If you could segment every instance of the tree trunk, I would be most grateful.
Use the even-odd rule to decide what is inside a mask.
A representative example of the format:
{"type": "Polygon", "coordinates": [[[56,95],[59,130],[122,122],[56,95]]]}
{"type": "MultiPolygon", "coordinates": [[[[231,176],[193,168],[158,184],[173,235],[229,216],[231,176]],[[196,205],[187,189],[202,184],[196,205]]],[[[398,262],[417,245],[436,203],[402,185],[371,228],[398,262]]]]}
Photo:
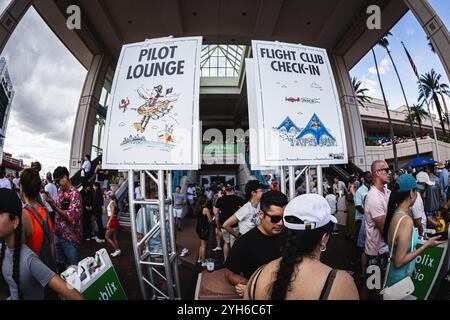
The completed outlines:
{"type": "Polygon", "coordinates": [[[439,100],[438,99],[436,94],[434,93],[432,97],[436,105],[436,109],[437,109],[441,125],[442,131],[443,131],[443,135],[446,136],[446,132],[444,122],[442,115],[442,111],[439,100]]]}
{"type": "Polygon", "coordinates": [[[377,60],[375,54],[373,47],[371,50],[373,55],[379,83],[382,94],[385,107],[388,119],[389,126],[390,130],[390,137],[392,144],[393,148],[394,164],[394,170],[398,170],[398,163],[397,150],[395,141],[394,136],[394,131],[391,119],[390,114],[385,95],[378,68],[377,60]]]}

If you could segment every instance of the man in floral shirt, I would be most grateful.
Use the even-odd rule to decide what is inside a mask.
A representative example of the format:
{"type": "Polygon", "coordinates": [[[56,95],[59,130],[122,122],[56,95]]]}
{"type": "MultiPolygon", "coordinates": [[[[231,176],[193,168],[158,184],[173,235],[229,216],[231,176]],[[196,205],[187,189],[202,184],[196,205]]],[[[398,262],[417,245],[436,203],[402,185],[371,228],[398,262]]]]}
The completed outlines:
{"type": "Polygon", "coordinates": [[[62,167],[57,167],[53,174],[55,182],[59,187],[57,199],[56,203],[48,198],[47,200],[50,204],[55,212],[55,226],[54,224],[56,258],[59,268],[64,268],[68,265],[77,265],[80,260],[80,254],[79,250],[80,246],[82,231],[82,202],[80,194],[76,188],[70,183],[68,168],[62,167]]]}

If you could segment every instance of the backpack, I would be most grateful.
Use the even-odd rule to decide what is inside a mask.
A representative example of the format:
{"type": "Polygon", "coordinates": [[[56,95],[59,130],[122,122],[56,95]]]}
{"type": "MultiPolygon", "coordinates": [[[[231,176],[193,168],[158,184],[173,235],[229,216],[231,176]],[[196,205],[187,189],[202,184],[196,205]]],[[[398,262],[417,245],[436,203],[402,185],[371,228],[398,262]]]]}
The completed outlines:
{"type": "Polygon", "coordinates": [[[38,256],[43,263],[52,270],[56,272],[56,265],[52,253],[51,248],[53,244],[50,237],[51,231],[49,221],[49,213],[46,214],[46,220],[44,220],[40,214],[36,209],[31,206],[26,206],[24,209],[28,211],[39,223],[42,229],[43,233],[42,241],[41,245],[41,249],[38,256]]]}

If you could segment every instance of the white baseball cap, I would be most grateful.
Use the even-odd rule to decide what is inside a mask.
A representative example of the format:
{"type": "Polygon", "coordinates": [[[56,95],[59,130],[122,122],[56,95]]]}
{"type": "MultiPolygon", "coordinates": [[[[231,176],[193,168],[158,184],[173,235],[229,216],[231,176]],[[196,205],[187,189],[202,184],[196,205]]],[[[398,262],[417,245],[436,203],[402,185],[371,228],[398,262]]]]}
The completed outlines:
{"type": "Polygon", "coordinates": [[[431,181],[428,174],[427,173],[422,171],[423,172],[418,173],[416,177],[416,181],[419,183],[425,183],[430,186],[434,186],[435,184],[435,182],[431,181]]]}
{"type": "Polygon", "coordinates": [[[337,223],[337,219],[332,215],[330,206],[325,198],[317,194],[303,194],[292,199],[287,205],[284,211],[283,220],[285,227],[292,230],[310,230],[319,228],[326,225],[330,222],[337,223]],[[286,217],[293,216],[301,220],[301,223],[286,222],[286,217]]]}

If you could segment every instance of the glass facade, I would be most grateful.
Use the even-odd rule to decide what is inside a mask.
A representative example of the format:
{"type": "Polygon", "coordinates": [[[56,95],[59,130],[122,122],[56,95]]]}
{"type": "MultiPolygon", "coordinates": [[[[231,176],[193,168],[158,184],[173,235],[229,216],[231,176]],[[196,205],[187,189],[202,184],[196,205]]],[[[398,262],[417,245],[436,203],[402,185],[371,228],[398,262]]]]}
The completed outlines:
{"type": "Polygon", "coordinates": [[[202,47],[201,60],[201,77],[239,77],[241,72],[242,63],[244,58],[245,50],[245,46],[239,45],[205,45],[202,47]]]}
{"type": "Polygon", "coordinates": [[[94,159],[103,152],[101,147],[102,143],[105,124],[105,119],[104,119],[98,114],[97,113],[93,136],[93,141],[91,151],[91,159],[94,159]]]}

